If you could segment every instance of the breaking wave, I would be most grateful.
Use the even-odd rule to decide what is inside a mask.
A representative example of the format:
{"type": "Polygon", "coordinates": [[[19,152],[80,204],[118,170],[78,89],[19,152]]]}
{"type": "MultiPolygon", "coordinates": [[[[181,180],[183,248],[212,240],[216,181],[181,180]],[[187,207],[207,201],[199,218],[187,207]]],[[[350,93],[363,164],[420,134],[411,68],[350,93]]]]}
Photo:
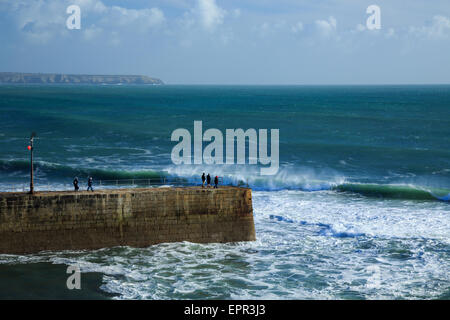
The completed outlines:
{"type": "MultiPolygon", "coordinates": [[[[72,178],[76,176],[81,177],[93,176],[97,180],[135,179],[150,179],[163,178],[167,176],[164,172],[153,170],[139,170],[133,171],[117,170],[113,170],[98,168],[83,168],[67,166],[48,162],[35,162],[34,167],[36,173],[46,177],[46,178],[63,179],[72,178]]],[[[6,174],[16,172],[23,173],[24,175],[28,175],[30,165],[28,161],[4,161],[0,160],[0,173],[6,174]]]]}
{"type": "MultiPolygon", "coordinates": [[[[194,166],[170,167],[157,170],[114,170],[99,168],[83,168],[67,166],[48,162],[35,162],[36,174],[48,179],[63,180],[70,179],[76,176],[81,177],[93,176],[97,180],[146,179],[166,181],[181,180],[190,185],[200,184],[200,176],[202,171],[221,176],[225,185],[248,186],[255,190],[262,191],[297,190],[309,192],[322,191],[332,191],[340,193],[357,194],[367,197],[393,199],[443,201],[450,202],[450,190],[434,188],[429,188],[408,184],[390,184],[368,183],[349,182],[337,173],[330,170],[326,170],[319,172],[308,169],[296,170],[281,169],[278,174],[273,176],[262,176],[258,174],[257,168],[240,171],[233,167],[208,167],[200,169],[194,166]]],[[[29,162],[24,160],[16,160],[10,161],[0,160],[0,174],[15,176],[19,175],[28,176],[29,162]]]]}

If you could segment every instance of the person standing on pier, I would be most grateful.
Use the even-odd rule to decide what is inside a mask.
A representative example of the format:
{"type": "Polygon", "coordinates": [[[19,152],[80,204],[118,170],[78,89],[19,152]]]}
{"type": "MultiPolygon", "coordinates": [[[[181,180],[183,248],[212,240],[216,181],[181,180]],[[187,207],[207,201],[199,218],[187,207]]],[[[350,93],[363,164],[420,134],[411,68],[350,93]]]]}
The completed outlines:
{"type": "Polygon", "coordinates": [[[207,179],[207,188],[210,187],[211,181],[211,177],[209,173],[208,172],[207,179]]]}
{"type": "Polygon", "coordinates": [[[204,188],[206,177],[205,179],[205,174],[204,172],[201,178],[202,180],[202,188],[204,188]]]}
{"type": "Polygon", "coordinates": [[[218,176],[215,176],[214,183],[214,185],[215,183],[214,188],[218,188],[218,176]]]}
{"type": "Polygon", "coordinates": [[[88,182],[88,186],[87,191],[91,190],[92,192],[94,191],[92,186],[93,182],[93,178],[91,177],[89,177],[88,182]]]}
{"type": "Polygon", "coordinates": [[[79,182],[77,177],[76,176],[73,182],[75,192],[76,191],[80,190],[79,189],[79,182]]]}

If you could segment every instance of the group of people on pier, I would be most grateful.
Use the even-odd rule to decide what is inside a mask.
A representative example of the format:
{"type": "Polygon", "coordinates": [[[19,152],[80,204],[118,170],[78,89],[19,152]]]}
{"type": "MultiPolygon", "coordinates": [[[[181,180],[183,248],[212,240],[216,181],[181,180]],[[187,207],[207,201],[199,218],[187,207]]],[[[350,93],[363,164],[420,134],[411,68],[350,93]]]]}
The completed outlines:
{"type": "MultiPolygon", "coordinates": [[[[206,177],[204,172],[201,178],[202,180],[202,188],[206,187],[205,186],[205,182],[207,188],[211,187],[211,177],[209,173],[208,173],[206,177]]],[[[88,186],[87,191],[94,191],[93,188],[93,178],[89,177],[87,182],[88,186]]],[[[79,192],[79,181],[77,177],[75,177],[73,181],[74,190],[79,192]]],[[[214,181],[214,188],[218,188],[219,179],[218,176],[215,176],[214,181]]]]}
{"type": "MultiPolygon", "coordinates": [[[[91,177],[89,177],[87,182],[88,186],[87,191],[91,190],[93,193],[93,178],[91,177]]],[[[76,176],[73,182],[74,188],[75,191],[79,191],[79,182],[77,177],[76,176]]]]}
{"type": "MultiPolygon", "coordinates": [[[[211,187],[211,177],[209,173],[208,174],[205,178],[205,173],[203,173],[201,178],[202,180],[202,188],[206,187],[205,186],[205,182],[206,182],[206,186],[207,188],[211,187]]],[[[218,185],[219,181],[218,176],[215,176],[214,181],[214,188],[218,188],[218,185]]]]}

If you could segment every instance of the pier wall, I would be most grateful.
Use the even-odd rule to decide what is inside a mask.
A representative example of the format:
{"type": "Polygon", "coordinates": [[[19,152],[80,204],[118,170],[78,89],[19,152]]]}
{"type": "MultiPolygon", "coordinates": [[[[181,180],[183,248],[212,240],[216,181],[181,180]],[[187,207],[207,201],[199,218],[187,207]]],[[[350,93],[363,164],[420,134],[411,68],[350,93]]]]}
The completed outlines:
{"type": "Polygon", "coordinates": [[[117,246],[145,247],[156,243],[186,241],[202,243],[248,241],[255,240],[255,231],[252,207],[251,190],[247,188],[225,187],[214,189],[204,189],[196,187],[187,188],[162,188],[105,190],[93,192],[44,192],[31,195],[23,193],[0,193],[0,253],[23,254],[49,250],[53,251],[66,250],[96,249],[117,246]]]}

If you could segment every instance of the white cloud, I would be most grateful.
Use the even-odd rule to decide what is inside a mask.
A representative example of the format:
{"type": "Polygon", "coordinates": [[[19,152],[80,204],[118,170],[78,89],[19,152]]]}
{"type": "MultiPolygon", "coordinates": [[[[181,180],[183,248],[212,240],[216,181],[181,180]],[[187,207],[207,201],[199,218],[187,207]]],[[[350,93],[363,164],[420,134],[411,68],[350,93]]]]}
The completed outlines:
{"type": "Polygon", "coordinates": [[[389,28],[388,31],[385,36],[387,37],[385,38],[391,38],[395,37],[395,29],[393,28],[389,28]]]}
{"type": "Polygon", "coordinates": [[[129,9],[117,6],[114,6],[107,11],[109,11],[106,19],[110,20],[109,23],[116,22],[114,23],[123,26],[132,26],[136,27],[141,31],[146,31],[151,28],[162,24],[165,20],[164,14],[161,10],[157,8],[145,9],[135,10],[137,9],[129,9]]]}
{"type": "Polygon", "coordinates": [[[9,10],[15,18],[16,26],[18,29],[26,38],[32,42],[46,44],[55,34],[64,32],[63,28],[59,28],[59,26],[65,26],[65,22],[66,18],[65,13],[66,7],[62,2],[50,1],[14,1],[5,4],[7,5],[6,10],[9,10]]]}
{"type": "Polygon", "coordinates": [[[356,31],[361,32],[365,31],[366,29],[366,27],[364,25],[360,24],[359,23],[356,27],[356,31]]]}
{"type": "Polygon", "coordinates": [[[331,16],[328,20],[317,20],[316,19],[315,24],[320,33],[324,36],[330,36],[336,32],[337,28],[337,22],[335,18],[331,16]]]}
{"type": "Polygon", "coordinates": [[[196,11],[200,19],[201,25],[206,29],[211,31],[215,29],[217,26],[222,24],[225,16],[226,15],[226,11],[218,6],[214,0],[198,0],[196,11]]]}
{"type": "Polygon", "coordinates": [[[74,4],[80,6],[80,7],[85,13],[88,12],[100,13],[101,14],[106,13],[108,9],[108,7],[104,5],[102,1],[98,0],[72,0],[70,4],[74,4]]]}
{"type": "Polygon", "coordinates": [[[112,46],[119,46],[121,42],[119,35],[117,32],[113,31],[112,33],[111,31],[109,42],[112,46]]]}
{"type": "Polygon", "coordinates": [[[264,37],[268,35],[270,33],[271,29],[271,28],[268,22],[264,22],[259,26],[255,28],[258,33],[260,37],[264,37]]]}
{"type": "MultiPolygon", "coordinates": [[[[165,22],[165,17],[163,12],[158,8],[130,9],[118,6],[107,6],[100,0],[30,0],[26,1],[16,0],[2,3],[14,19],[18,30],[30,41],[44,44],[56,36],[70,34],[66,28],[66,20],[68,16],[65,9],[70,5],[74,4],[79,6],[81,10],[81,32],[85,40],[91,40],[98,37],[102,32],[102,30],[111,30],[116,32],[114,39],[119,39],[120,29],[126,27],[130,27],[137,31],[144,32],[161,25],[165,22]]],[[[117,44],[117,40],[112,41],[117,44]]]]}
{"type": "Polygon", "coordinates": [[[103,33],[103,29],[94,25],[93,25],[83,29],[83,35],[86,41],[87,40],[92,40],[98,37],[103,33]]]}
{"type": "Polygon", "coordinates": [[[441,15],[437,15],[432,18],[431,24],[426,26],[418,27],[410,27],[410,31],[413,35],[431,38],[438,39],[446,38],[450,36],[450,19],[441,15]]]}
{"type": "Polygon", "coordinates": [[[303,31],[304,28],[303,23],[299,21],[300,22],[298,22],[292,26],[291,27],[291,31],[294,33],[298,33],[302,31],[303,31]]]}
{"type": "Polygon", "coordinates": [[[263,38],[268,36],[272,36],[278,33],[288,33],[290,29],[292,32],[292,27],[300,27],[296,24],[295,26],[290,27],[288,23],[284,20],[277,20],[279,21],[269,22],[264,22],[261,24],[253,28],[253,30],[257,32],[259,36],[259,37],[263,38]]]}

